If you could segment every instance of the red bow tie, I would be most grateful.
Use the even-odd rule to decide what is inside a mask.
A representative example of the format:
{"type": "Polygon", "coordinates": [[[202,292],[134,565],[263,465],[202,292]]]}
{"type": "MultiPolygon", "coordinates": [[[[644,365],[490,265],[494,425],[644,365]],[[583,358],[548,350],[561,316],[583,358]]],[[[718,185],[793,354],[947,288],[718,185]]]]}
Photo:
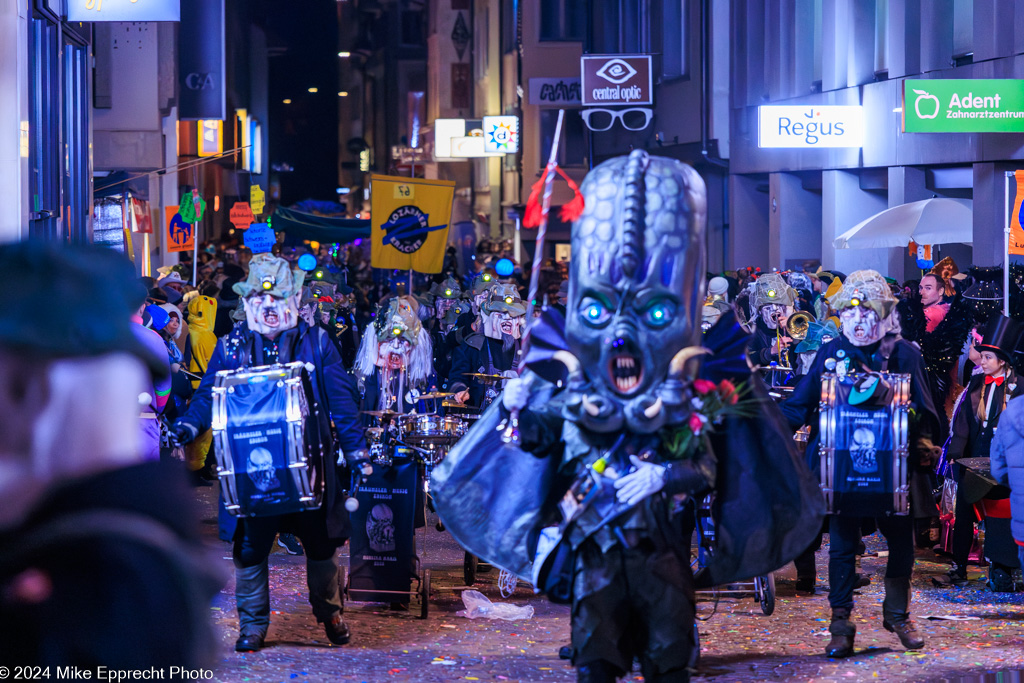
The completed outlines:
{"type": "Polygon", "coordinates": [[[986,375],[985,380],[985,384],[988,385],[993,383],[998,386],[1002,385],[1005,378],[1004,376],[996,377],[990,375],[986,375]]]}

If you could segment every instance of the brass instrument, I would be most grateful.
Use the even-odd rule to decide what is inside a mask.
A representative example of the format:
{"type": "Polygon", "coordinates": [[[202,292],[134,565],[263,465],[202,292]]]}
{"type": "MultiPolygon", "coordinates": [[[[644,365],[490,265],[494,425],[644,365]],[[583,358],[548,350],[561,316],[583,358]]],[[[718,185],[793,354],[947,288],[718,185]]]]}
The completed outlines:
{"type": "Polygon", "coordinates": [[[809,323],[815,320],[812,315],[804,311],[799,311],[788,317],[786,324],[786,331],[788,336],[795,340],[801,341],[805,339],[809,328],[809,323]]]}

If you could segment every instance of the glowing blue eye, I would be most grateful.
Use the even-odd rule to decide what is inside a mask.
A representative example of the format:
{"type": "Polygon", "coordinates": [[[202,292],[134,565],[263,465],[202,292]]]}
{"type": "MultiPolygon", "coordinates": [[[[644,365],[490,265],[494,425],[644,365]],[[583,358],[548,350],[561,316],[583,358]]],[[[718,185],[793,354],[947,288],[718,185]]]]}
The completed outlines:
{"type": "Polygon", "coordinates": [[[646,310],[646,321],[649,326],[656,327],[662,327],[669,324],[672,320],[674,310],[669,304],[663,303],[656,303],[646,310]]]}
{"type": "Polygon", "coordinates": [[[583,319],[588,325],[595,326],[602,326],[607,323],[611,316],[610,313],[603,303],[594,299],[588,298],[583,301],[579,310],[583,319]]]}

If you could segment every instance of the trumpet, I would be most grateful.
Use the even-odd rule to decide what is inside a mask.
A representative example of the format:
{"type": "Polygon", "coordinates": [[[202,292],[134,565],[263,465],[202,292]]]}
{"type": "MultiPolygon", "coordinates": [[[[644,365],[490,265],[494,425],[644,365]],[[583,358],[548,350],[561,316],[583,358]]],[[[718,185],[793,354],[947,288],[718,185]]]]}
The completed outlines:
{"type": "Polygon", "coordinates": [[[786,324],[786,331],[788,336],[793,339],[801,341],[806,338],[810,322],[814,321],[814,317],[804,311],[799,311],[788,317],[786,324]]]}

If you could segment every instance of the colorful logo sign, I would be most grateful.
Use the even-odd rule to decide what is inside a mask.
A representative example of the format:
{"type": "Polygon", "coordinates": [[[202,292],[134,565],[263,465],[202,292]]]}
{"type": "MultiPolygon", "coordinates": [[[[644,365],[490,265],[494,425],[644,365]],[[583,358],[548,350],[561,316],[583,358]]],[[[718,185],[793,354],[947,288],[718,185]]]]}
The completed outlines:
{"type": "Polygon", "coordinates": [[[916,80],[904,80],[903,129],[907,133],[930,132],[947,133],[1024,132],[1024,81],[1013,79],[950,79],[916,80]]]}
{"type": "Polygon", "coordinates": [[[519,121],[517,116],[484,116],[482,122],[484,133],[484,153],[499,153],[514,154],[518,152],[519,142],[519,121]]]}
{"type": "Polygon", "coordinates": [[[863,109],[859,106],[760,106],[758,110],[759,126],[758,146],[762,148],[858,148],[863,145],[864,129],[863,109]]]}

